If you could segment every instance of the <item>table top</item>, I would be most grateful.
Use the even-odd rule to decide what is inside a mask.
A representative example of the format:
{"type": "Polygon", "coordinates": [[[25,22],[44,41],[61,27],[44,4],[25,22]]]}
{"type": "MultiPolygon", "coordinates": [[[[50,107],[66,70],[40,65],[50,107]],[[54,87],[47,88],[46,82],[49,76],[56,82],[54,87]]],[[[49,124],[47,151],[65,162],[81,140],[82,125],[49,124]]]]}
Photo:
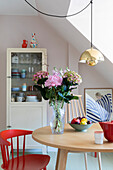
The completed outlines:
{"type": "Polygon", "coordinates": [[[94,139],[94,131],[101,130],[102,130],[99,124],[98,123],[94,123],[86,132],[78,132],[76,131],[68,124],[65,125],[64,134],[52,134],[50,127],[48,126],[34,130],[33,134],[32,135],[33,139],[38,142],[45,145],[61,149],[64,149],[69,151],[73,151],[90,152],[113,152],[113,143],[109,142],[104,138],[104,143],[102,144],[95,144],[94,139]]]}

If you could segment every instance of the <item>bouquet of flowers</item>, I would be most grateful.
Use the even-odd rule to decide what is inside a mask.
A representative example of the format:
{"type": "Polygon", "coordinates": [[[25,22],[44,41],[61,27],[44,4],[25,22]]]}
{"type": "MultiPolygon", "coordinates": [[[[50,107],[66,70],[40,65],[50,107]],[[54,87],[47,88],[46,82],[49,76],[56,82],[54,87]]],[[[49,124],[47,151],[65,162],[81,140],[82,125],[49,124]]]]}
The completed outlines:
{"type": "Polygon", "coordinates": [[[55,68],[54,67],[53,74],[54,75],[49,75],[49,73],[45,71],[40,71],[35,74],[34,73],[33,80],[36,84],[35,86],[41,93],[42,97],[46,100],[49,100],[49,104],[52,106],[56,101],[58,101],[62,102],[62,108],[65,101],[65,103],[69,103],[69,101],[73,99],[79,99],[75,96],[74,96],[70,93],[72,90],[77,88],[77,84],[78,86],[82,81],[82,80],[81,76],[77,73],[66,68],[67,69],[63,71],[62,69],[58,70],[55,68]]]}
{"type": "Polygon", "coordinates": [[[64,103],[69,103],[70,100],[74,99],[78,99],[78,97],[71,94],[72,90],[77,88],[77,84],[78,86],[82,81],[82,79],[80,75],[74,71],[72,71],[67,68],[65,70],[59,69],[61,70],[57,70],[56,68],[54,68],[53,73],[53,75],[49,75],[49,73],[45,71],[40,71],[36,73],[33,77],[33,81],[34,81],[36,85],[34,85],[41,93],[42,97],[46,100],[50,100],[49,101],[50,106],[52,106],[56,113],[56,120],[58,121],[55,121],[54,129],[57,129],[58,132],[59,128],[57,127],[61,127],[61,122],[62,116],[61,111],[62,107],[63,109],[64,103]]]}

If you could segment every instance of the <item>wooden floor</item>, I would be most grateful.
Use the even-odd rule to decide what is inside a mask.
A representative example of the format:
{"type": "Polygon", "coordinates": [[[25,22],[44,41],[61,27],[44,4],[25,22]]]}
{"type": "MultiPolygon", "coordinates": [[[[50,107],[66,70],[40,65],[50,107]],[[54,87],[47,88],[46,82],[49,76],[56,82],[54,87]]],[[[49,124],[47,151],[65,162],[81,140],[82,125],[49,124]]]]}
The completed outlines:
{"type": "MultiPolygon", "coordinates": [[[[67,162],[67,166],[66,170],[85,170],[84,155],[79,153],[69,153],[68,156],[67,162]]],[[[113,170],[113,153],[102,153],[102,170],[113,170]]],[[[97,158],[92,157],[91,154],[88,154],[88,170],[99,170],[98,166],[98,162],[97,158]]],[[[57,154],[53,152],[49,152],[48,154],[50,155],[51,159],[49,164],[47,168],[47,170],[55,170],[55,166],[56,158],[57,154]]],[[[2,160],[0,155],[0,164],[2,164],[2,160]]],[[[1,166],[0,169],[1,170],[2,170],[1,166]]]]}

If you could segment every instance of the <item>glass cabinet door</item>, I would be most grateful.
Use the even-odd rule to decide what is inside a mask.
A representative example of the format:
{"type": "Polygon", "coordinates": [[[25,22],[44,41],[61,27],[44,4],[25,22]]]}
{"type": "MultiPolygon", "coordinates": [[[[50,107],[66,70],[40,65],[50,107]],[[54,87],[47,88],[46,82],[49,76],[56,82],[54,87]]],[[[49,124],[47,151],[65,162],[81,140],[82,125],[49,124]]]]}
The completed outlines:
{"type": "Polygon", "coordinates": [[[42,60],[43,62],[43,56],[41,52],[37,53],[37,52],[32,53],[28,52],[11,52],[11,102],[41,102],[42,100],[42,98],[40,92],[35,88],[34,87],[34,82],[32,81],[33,77],[33,75],[37,72],[41,70],[43,70],[43,65],[42,60]]]}

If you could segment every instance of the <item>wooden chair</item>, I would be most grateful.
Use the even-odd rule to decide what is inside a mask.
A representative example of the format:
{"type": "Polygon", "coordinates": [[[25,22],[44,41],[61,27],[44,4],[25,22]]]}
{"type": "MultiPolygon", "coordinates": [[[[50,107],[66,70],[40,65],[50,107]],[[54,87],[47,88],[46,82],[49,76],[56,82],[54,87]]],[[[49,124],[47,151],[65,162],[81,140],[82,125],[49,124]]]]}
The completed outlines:
{"type": "MultiPolygon", "coordinates": [[[[69,105],[68,103],[66,108],[65,115],[65,123],[67,123],[73,119],[71,118],[80,117],[78,116],[82,117],[84,116],[85,118],[86,114],[87,113],[85,113],[82,101],[82,95],[75,95],[79,97],[79,99],[77,100],[72,100],[69,105]]],[[[100,170],[102,170],[101,157],[100,151],[98,154],[99,169],[100,170]]],[[[84,153],[85,162],[85,166],[86,170],[88,170],[87,165],[87,153],[84,153]]],[[[97,153],[95,151],[95,157],[97,157],[97,153]]]]}
{"type": "MultiPolygon", "coordinates": [[[[67,104],[65,114],[65,123],[67,123],[73,119],[73,118],[81,116],[80,117],[86,116],[83,106],[82,99],[82,95],[75,95],[79,97],[79,99],[77,100],[71,100],[70,104],[67,104]]],[[[86,170],[88,169],[87,166],[87,153],[84,153],[85,162],[85,166],[86,170]]]]}
{"type": "Polygon", "coordinates": [[[25,143],[26,135],[28,135],[32,134],[32,131],[24,130],[16,130],[10,129],[12,130],[5,130],[0,133],[0,143],[2,156],[3,164],[1,165],[2,169],[9,170],[46,170],[46,167],[49,162],[50,158],[48,155],[35,154],[31,154],[25,155],[25,143]],[[21,156],[19,156],[19,137],[22,136],[23,136],[23,155],[21,156]],[[17,157],[14,157],[13,147],[14,143],[14,138],[17,138],[17,157]],[[12,158],[10,159],[9,149],[7,148],[10,146],[11,146],[12,158]],[[11,142],[10,144],[9,140],[10,138],[11,142]]]}
{"type": "Polygon", "coordinates": [[[75,95],[79,97],[79,99],[77,100],[71,100],[71,103],[69,104],[67,104],[65,115],[65,120],[66,124],[67,122],[72,120],[72,118],[77,117],[81,116],[79,117],[86,116],[83,106],[82,99],[81,100],[82,95],[75,95]]]}

